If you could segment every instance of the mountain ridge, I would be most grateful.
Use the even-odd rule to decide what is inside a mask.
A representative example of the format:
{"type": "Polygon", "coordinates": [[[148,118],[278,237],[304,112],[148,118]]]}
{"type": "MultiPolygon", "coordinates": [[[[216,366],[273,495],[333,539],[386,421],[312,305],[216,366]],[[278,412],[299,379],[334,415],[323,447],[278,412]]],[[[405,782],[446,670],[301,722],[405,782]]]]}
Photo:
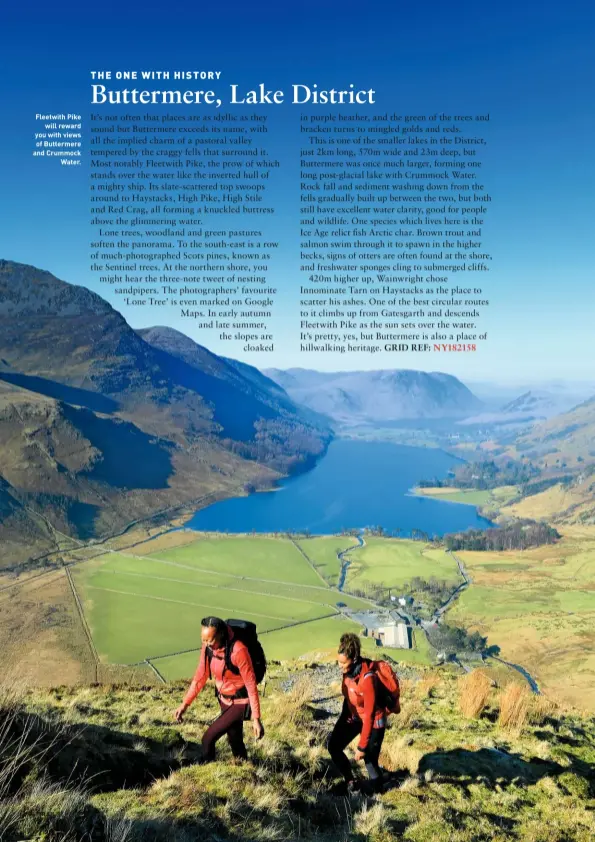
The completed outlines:
{"type": "Polygon", "coordinates": [[[296,401],[343,424],[368,423],[406,419],[437,418],[460,418],[480,409],[483,405],[457,377],[441,372],[425,372],[412,369],[386,369],[367,371],[321,372],[309,369],[292,368],[287,370],[266,369],[262,372],[279,384],[296,401]]]}
{"type": "Polygon", "coordinates": [[[279,477],[308,467],[324,452],[332,436],[327,424],[298,406],[280,388],[247,367],[234,366],[171,328],[150,328],[135,332],[114,308],[91,290],[64,282],[45,270],[5,260],[0,260],[0,473],[20,495],[64,532],[80,538],[101,537],[137,518],[149,517],[153,511],[216,494],[242,494],[244,488],[271,484],[279,477]],[[79,463],[72,462],[74,452],[85,458],[79,463]]]}

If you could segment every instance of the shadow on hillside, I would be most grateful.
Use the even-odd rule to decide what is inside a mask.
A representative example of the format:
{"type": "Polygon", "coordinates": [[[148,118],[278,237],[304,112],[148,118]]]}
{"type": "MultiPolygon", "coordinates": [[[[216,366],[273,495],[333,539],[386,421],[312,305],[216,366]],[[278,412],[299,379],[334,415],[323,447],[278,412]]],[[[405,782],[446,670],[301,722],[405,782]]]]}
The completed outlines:
{"type": "Polygon", "coordinates": [[[557,775],[569,770],[555,762],[533,758],[529,761],[525,760],[519,755],[493,748],[483,748],[476,751],[458,749],[442,752],[435,752],[424,755],[419,763],[417,774],[430,780],[435,775],[441,781],[459,785],[465,788],[481,779],[491,783],[508,784],[512,783],[535,784],[544,777],[557,775]]]}
{"type": "Polygon", "coordinates": [[[101,457],[85,471],[84,475],[92,479],[106,482],[112,486],[125,489],[132,488],[160,489],[167,488],[173,471],[171,451],[173,446],[167,442],[161,442],[143,431],[132,423],[121,419],[103,418],[91,412],[66,405],[63,409],[65,418],[90,441],[92,445],[100,451],[101,457]]]}
{"type": "MultiPolygon", "coordinates": [[[[203,752],[198,744],[185,742],[174,727],[147,728],[147,735],[116,731],[108,727],[94,724],[67,724],[46,720],[36,714],[21,711],[4,720],[0,710],[0,728],[4,735],[0,751],[0,767],[10,761],[11,747],[20,746],[20,760],[16,763],[10,786],[11,792],[16,792],[27,776],[45,774],[52,782],[61,783],[76,781],[92,792],[108,792],[123,788],[146,786],[180,768],[199,761],[203,752]]],[[[93,709],[85,705],[78,705],[79,712],[86,716],[93,715],[93,709]]]]}
{"type": "Polygon", "coordinates": [[[93,411],[111,414],[119,409],[118,403],[114,400],[99,393],[95,393],[84,389],[69,386],[41,377],[2,371],[0,375],[0,379],[6,382],[28,390],[60,401],[89,409],[93,411]]]}
{"type": "Polygon", "coordinates": [[[238,441],[251,441],[255,434],[254,424],[259,418],[270,419],[276,418],[279,407],[271,407],[263,400],[248,391],[240,392],[237,386],[194,367],[182,360],[158,348],[152,348],[160,364],[174,382],[199,395],[212,406],[214,421],[222,426],[224,435],[238,441]]]}
{"type": "MultiPolygon", "coordinates": [[[[219,840],[227,842],[261,842],[262,836],[258,836],[230,833],[229,828],[211,813],[207,820],[202,822],[195,817],[187,819],[135,819],[131,821],[128,838],[137,842],[196,842],[200,840],[219,840]]],[[[264,826],[271,826],[271,814],[261,810],[255,815],[251,816],[249,820],[257,822],[260,814],[264,826]]]]}

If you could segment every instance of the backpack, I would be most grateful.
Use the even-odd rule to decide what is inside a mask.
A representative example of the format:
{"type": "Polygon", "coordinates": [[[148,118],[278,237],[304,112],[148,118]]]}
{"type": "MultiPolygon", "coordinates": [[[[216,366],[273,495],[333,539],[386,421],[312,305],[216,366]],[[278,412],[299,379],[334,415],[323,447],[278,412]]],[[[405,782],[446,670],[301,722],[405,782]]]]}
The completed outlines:
{"type": "MultiPolygon", "coordinates": [[[[248,650],[252,662],[257,684],[262,681],[266,673],[267,665],[265,654],[257,635],[256,625],[249,621],[234,619],[228,619],[225,623],[233,630],[234,636],[232,640],[226,642],[225,651],[225,668],[235,675],[239,675],[239,668],[232,663],[231,658],[234,642],[238,640],[245,644],[248,650]]],[[[207,648],[207,657],[211,658],[211,654],[207,648]]]]}
{"type": "Polygon", "coordinates": [[[385,692],[385,705],[389,713],[400,714],[400,686],[398,677],[391,664],[386,661],[381,660],[373,662],[373,669],[385,692]]]}

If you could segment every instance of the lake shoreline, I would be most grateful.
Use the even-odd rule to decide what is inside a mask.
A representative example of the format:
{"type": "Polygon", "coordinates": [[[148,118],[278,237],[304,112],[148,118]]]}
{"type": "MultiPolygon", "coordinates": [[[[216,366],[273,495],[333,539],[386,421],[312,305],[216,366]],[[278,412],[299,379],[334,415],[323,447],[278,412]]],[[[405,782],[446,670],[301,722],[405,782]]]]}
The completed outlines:
{"type": "Polygon", "coordinates": [[[420,448],[383,442],[361,442],[338,438],[329,445],[326,455],[309,471],[281,479],[271,488],[259,490],[255,493],[238,497],[231,497],[200,509],[185,523],[185,527],[200,532],[255,533],[259,534],[297,532],[321,535],[381,527],[387,531],[408,537],[417,530],[433,537],[470,528],[484,529],[494,525],[477,511],[476,505],[449,507],[437,505],[448,501],[412,493],[421,477],[431,475],[446,477],[453,464],[461,460],[438,448],[420,448]],[[270,494],[265,491],[283,491],[283,494],[270,494]]]}

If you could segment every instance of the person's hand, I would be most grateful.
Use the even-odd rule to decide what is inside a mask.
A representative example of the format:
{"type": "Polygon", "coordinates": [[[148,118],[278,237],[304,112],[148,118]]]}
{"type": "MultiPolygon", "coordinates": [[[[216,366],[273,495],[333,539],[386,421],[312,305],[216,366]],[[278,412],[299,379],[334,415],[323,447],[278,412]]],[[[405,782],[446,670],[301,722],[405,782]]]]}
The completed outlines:
{"type": "Polygon", "coordinates": [[[254,736],[256,740],[260,740],[264,736],[265,730],[264,732],[264,727],[260,719],[254,719],[252,723],[254,736]]]}
{"type": "Polygon", "coordinates": [[[180,723],[183,721],[183,717],[188,706],[182,703],[175,712],[174,717],[177,722],[180,723]]]}
{"type": "Polygon", "coordinates": [[[365,752],[360,750],[361,749],[356,749],[355,752],[355,761],[359,761],[363,760],[365,756],[365,752]]]}

